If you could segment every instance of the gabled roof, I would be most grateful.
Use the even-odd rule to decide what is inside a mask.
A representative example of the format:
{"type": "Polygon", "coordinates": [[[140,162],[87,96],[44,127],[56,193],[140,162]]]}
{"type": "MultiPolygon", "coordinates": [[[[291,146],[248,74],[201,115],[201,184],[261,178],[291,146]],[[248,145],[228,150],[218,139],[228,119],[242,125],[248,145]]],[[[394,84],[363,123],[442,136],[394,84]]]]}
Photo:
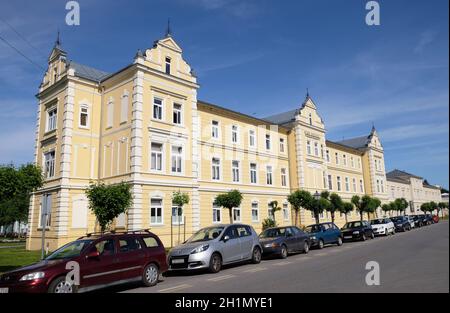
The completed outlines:
{"type": "Polygon", "coordinates": [[[403,171],[396,169],[393,170],[385,174],[388,179],[392,178],[395,179],[401,179],[405,180],[405,179],[409,181],[409,177],[410,178],[422,179],[422,177],[403,171]]]}
{"type": "Polygon", "coordinates": [[[279,125],[286,124],[295,121],[295,117],[298,113],[298,109],[294,109],[296,110],[292,110],[274,115],[267,117],[263,118],[263,120],[264,120],[271,123],[279,125]]]}
{"type": "Polygon", "coordinates": [[[93,68],[88,66],[71,61],[69,66],[75,70],[75,76],[79,77],[98,82],[102,81],[104,79],[110,75],[110,73],[93,68]]]}
{"type": "Polygon", "coordinates": [[[370,134],[369,136],[365,136],[357,137],[339,141],[335,142],[341,145],[350,147],[356,149],[366,148],[370,142],[370,134]]]}

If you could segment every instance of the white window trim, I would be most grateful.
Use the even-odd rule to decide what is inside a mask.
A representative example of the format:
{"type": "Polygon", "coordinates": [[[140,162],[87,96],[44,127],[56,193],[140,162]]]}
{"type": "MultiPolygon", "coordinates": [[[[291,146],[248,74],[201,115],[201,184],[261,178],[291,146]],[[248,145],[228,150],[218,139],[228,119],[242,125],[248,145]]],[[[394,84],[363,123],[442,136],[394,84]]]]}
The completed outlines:
{"type": "Polygon", "coordinates": [[[280,170],[281,186],[283,187],[287,187],[289,185],[288,180],[287,168],[281,168],[280,170]],[[283,185],[283,177],[284,175],[285,181],[285,185],[283,185]],[[285,172],[283,175],[283,169],[285,172]]]}
{"type": "Polygon", "coordinates": [[[49,107],[46,111],[46,121],[45,132],[51,132],[57,129],[58,121],[58,110],[56,105],[49,107]],[[49,117],[50,112],[54,111],[55,110],[56,110],[55,121],[55,126],[53,129],[49,129],[50,123],[49,125],[50,119],[50,115],[49,117]]]}
{"type": "Polygon", "coordinates": [[[252,149],[256,149],[257,145],[257,133],[255,129],[250,129],[248,133],[248,147],[252,149]],[[253,132],[254,143],[255,144],[251,145],[251,139],[249,139],[253,136],[251,136],[251,132],[253,132]]]}
{"type": "Polygon", "coordinates": [[[238,125],[234,124],[232,125],[231,126],[231,144],[234,145],[239,145],[240,143],[240,127],[238,125]],[[233,138],[233,134],[234,132],[233,127],[236,127],[236,140],[234,143],[233,138]]]}
{"type": "Polygon", "coordinates": [[[121,98],[120,115],[120,124],[123,124],[128,122],[129,103],[129,92],[126,90],[125,90],[121,98]],[[124,100],[126,97],[126,103],[125,100],[124,100]],[[126,107],[126,110],[123,108],[126,107]]]}
{"type": "Polygon", "coordinates": [[[222,224],[223,222],[223,208],[218,206],[215,207],[214,204],[214,200],[211,207],[212,209],[212,223],[215,224],[222,224]],[[216,210],[220,212],[220,221],[214,221],[214,210],[216,210]]]}
{"type": "Polygon", "coordinates": [[[221,141],[221,125],[220,121],[216,120],[211,120],[210,126],[211,126],[210,132],[210,136],[212,140],[219,141],[221,141]],[[217,127],[217,137],[214,137],[213,134],[213,128],[214,128],[217,127]],[[217,126],[213,125],[213,122],[217,122],[217,126]]]}
{"type": "Polygon", "coordinates": [[[286,148],[286,142],[285,138],[279,138],[279,149],[280,153],[285,154],[286,154],[287,149],[286,148]],[[283,147],[283,150],[280,148],[283,147]]]}
{"type": "Polygon", "coordinates": [[[79,120],[78,127],[81,129],[90,129],[91,123],[91,107],[89,104],[85,103],[80,103],[79,107],[79,111],[78,122],[79,120]],[[81,124],[81,119],[82,109],[87,109],[87,122],[86,126],[82,125],[81,124]]]}
{"type": "Polygon", "coordinates": [[[233,208],[232,211],[232,215],[233,223],[241,223],[242,221],[242,211],[240,207],[236,207],[238,208],[233,208]],[[234,212],[236,211],[239,211],[239,220],[235,220],[234,216],[234,212]]]}
{"type": "Polygon", "coordinates": [[[240,184],[242,181],[242,168],[241,164],[242,162],[238,160],[232,160],[231,163],[231,174],[232,183],[236,184],[240,184]],[[238,164],[237,171],[238,169],[238,181],[234,181],[234,176],[233,169],[234,171],[233,162],[237,162],[238,164]]]}
{"type": "Polygon", "coordinates": [[[164,201],[163,197],[159,196],[150,196],[149,213],[149,225],[152,226],[164,226],[164,201]],[[151,221],[151,217],[152,217],[151,213],[152,203],[151,205],[152,199],[157,200],[161,200],[161,223],[152,223],[151,221]]]}
{"type": "Polygon", "coordinates": [[[176,225],[176,226],[180,225],[184,225],[185,223],[185,213],[184,215],[185,211],[183,207],[182,209],[181,220],[180,222],[174,222],[173,216],[173,212],[172,212],[174,208],[178,208],[176,209],[180,208],[172,204],[171,209],[171,221],[172,225],[176,225]]]}
{"type": "Polygon", "coordinates": [[[114,124],[114,99],[111,97],[108,102],[106,108],[106,129],[112,128],[114,124]]]}
{"type": "Polygon", "coordinates": [[[180,101],[173,101],[172,106],[172,124],[179,127],[183,127],[184,125],[184,103],[183,103],[180,101]],[[173,115],[175,111],[175,108],[174,108],[176,104],[181,106],[180,113],[180,123],[175,123],[173,120],[173,115]]]}
{"type": "Polygon", "coordinates": [[[285,221],[290,221],[289,207],[289,203],[286,201],[284,201],[282,205],[283,219],[285,221]],[[287,219],[284,214],[285,207],[283,206],[287,205],[287,209],[286,207],[287,213],[287,219]]]}
{"type": "Polygon", "coordinates": [[[274,171],[274,167],[271,165],[266,165],[266,185],[271,186],[275,185],[274,184],[274,177],[273,173],[274,171]],[[270,172],[271,176],[270,174],[271,180],[271,184],[268,183],[268,179],[269,175],[268,175],[270,172]],[[271,171],[269,172],[268,170],[270,166],[271,171]]]}
{"type": "Polygon", "coordinates": [[[258,167],[258,163],[254,162],[250,162],[249,165],[249,172],[250,184],[253,185],[258,185],[259,178],[258,175],[259,170],[258,167]],[[252,182],[251,177],[252,168],[251,170],[251,164],[253,164],[257,167],[255,168],[256,174],[256,182],[252,182]]]}
{"type": "Polygon", "coordinates": [[[165,152],[166,144],[162,141],[155,140],[151,140],[150,143],[150,148],[149,167],[149,171],[153,173],[165,173],[166,166],[165,161],[166,163],[165,152]],[[161,170],[153,169],[152,168],[152,153],[153,153],[152,149],[152,145],[153,143],[162,145],[162,149],[161,154],[162,154],[161,159],[162,159],[161,166],[161,170]]]}
{"type": "Polygon", "coordinates": [[[185,175],[185,167],[186,163],[185,150],[185,145],[183,144],[177,144],[173,143],[175,144],[171,144],[170,149],[170,172],[172,175],[183,176],[185,175]],[[181,171],[180,173],[172,171],[172,158],[173,154],[172,149],[174,147],[180,147],[182,148],[181,159],[181,171]]]}
{"type": "Polygon", "coordinates": [[[154,121],[160,122],[165,121],[165,109],[164,111],[165,105],[165,99],[161,97],[154,96],[152,102],[152,112],[151,119],[154,121]],[[155,118],[155,109],[156,103],[155,105],[155,100],[160,100],[161,102],[161,119],[155,118]]]}
{"type": "Polygon", "coordinates": [[[252,201],[251,204],[251,222],[254,223],[259,223],[260,221],[260,213],[259,202],[257,201],[252,201]],[[253,210],[255,210],[257,211],[257,220],[254,220],[253,217],[253,210]],[[257,205],[256,209],[254,207],[253,209],[253,204],[257,204],[257,205]]]}
{"type": "Polygon", "coordinates": [[[52,178],[56,177],[56,149],[50,149],[50,150],[42,152],[42,169],[43,167],[45,177],[44,178],[45,180],[50,179],[54,179],[52,178]],[[54,152],[55,154],[54,158],[53,171],[53,175],[51,176],[47,176],[46,173],[47,172],[46,165],[46,160],[45,155],[51,153],[54,152]]]}
{"type": "Polygon", "coordinates": [[[264,144],[265,150],[268,151],[272,151],[273,146],[272,143],[272,136],[269,132],[269,134],[265,134],[264,140],[265,138],[264,144]],[[269,148],[267,148],[267,142],[269,142],[269,148]]]}
{"type": "Polygon", "coordinates": [[[211,159],[211,168],[210,166],[211,181],[216,182],[221,182],[223,180],[222,163],[222,159],[220,157],[212,156],[211,159]],[[218,159],[219,161],[219,179],[214,179],[213,176],[213,168],[214,164],[213,163],[213,159],[218,159]]]}

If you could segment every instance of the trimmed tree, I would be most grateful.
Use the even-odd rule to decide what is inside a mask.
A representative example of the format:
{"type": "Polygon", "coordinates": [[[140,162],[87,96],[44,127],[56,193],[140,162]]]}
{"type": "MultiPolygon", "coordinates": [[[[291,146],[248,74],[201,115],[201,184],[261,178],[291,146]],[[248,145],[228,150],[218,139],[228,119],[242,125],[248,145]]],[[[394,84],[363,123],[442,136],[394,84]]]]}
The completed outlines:
{"type": "Polygon", "coordinates": [[[390,204],[386,203],[387,204],[383,204],[381,208],[382,208],[382,211],[386,214],[384,215],[389,215],[387,214],[391,211],[391,207],[390,204]]]}
{"type": "MultiPolygon", "coordinates": [[[[173,193],[172,198],[172,202],[177,208],[177,216],[178,222],[177,220],[178,228],[178,243],[180,243],[180,231],[181,223],[180,218],[183,214],[183,206],[189,203],[190,199],[188,194],[180,191],[178,191],[173,193]]],[[[172,223],[173,225],[173,221],[171,221],[172,223]]]]}
{"type": "Polygon", "coordinates": [[[444,210],[447,209],[449,204],[445,202],[439,202],[438,205],[439,210],[442,212],[442,216],[444,219],[444,210]]]}
{"type": "Polygon", "coordinates": [[[310,206],[305,207],[306,209],[312,211],[316,222],[316,224],[320,224],[320,214],[325,211],[329,209],[330,205],[330,201],[325,198],[321,197],[318,199],[313,198],[309,205],[310,206]]]}
{"type": "Polygon", "coordinates": [[[125,213],[132,203],[131,186],[129,184],[122,182],[118,184],[110,185],[106,185],[101,182],[99,183],[92,183],[85,192],[89,201],[89,207],[90,209],[96,217],[102,233],[109,228],[114,219],[118,217],[120,214],[125,213]]]}
{"type": "Polygon", "coordinates": [[[306,209],[310,204],[311,203],[313,198],[310,192],[309,192],[305,190],[297,190],[293,192],[287,197],[288,202],[290,203],[295,214],[295,226],[298,226],[298,214],[300,210],[302,207],[306,209]]]}
{"type": "Polygon", "coordinates": [[[232,214],[233,208],[235,208],[240,207],[243,197],[240,191],[236,190],[233,190],[223,194],[219,194],[215,199],[214,203],[218,206],[225,208],[229,210],[229,215],[230,223],[233,224],[233,218],[232,214]]]}
{"type": "Polygon", "coordinates": [[[358,211],[360,215],[360,219],[362,222],[363,218],[363,214],[366,212],[369,213],[372,209],[373,204],[373,200],[370,196],[366,195],[359,197],[358,195],[354,195],[351,199],[351,201],[358,211]]]}
{"type": "Polygon", "coordinates": [[[400,213],[400,214],[404,214],[406,209],[409,205],[407,200],[404,198],[397,198],[399,199],[395,199],[394,202],[397,209],[400,213]]]}
{"type": "Polygon", "coordinates": [[[370,220],[370,213],[375,213],[376,217],[377,215],[377,210],[379,206],[380,208],[381,202],[378,198],[374,197],[371,201],[368,210],[368,220],[370,220]]]}
{"type": "Polygon", "coordinates": [[[339,211],[339,213],[342,209],[344,204],[341,197],[337,194],[336,193],[332,193],[327,199],[329,200],[329,204],[330,204],[327,209],[328,212],[330,212],[332,221],[334,224],[335,220],[335,212],[339,211]]]}
{"type": "Polygon", "coordinates": [[[271,208],[273,216],[273,220],[276,227],[276,212],[281,210],[282,208],[278,206],[278,201],[274,200],[269,203],[269,205],[271,208]]]}
{"type": "Polygon", "coordinates": [[[342,202],[342,206],[339,208],[339,212],[343,214],[344,214],[346,223],[348,222],[348,214],[353,211],[354,207],[354,205],[350,202],[342,202]]]}

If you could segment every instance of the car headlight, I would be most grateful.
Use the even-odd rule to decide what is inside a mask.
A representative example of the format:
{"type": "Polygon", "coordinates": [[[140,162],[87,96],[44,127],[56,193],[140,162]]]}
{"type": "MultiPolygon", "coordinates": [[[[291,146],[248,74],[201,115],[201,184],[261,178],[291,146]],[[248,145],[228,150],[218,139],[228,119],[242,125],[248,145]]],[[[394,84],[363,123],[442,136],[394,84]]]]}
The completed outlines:
{"type": "Polygon", "coordinates": [[[207,244],[200,246],[193,250],[191,253],[192,254],[200,253],[206,251],[209,247],[209,245],[207,244]]]}
{"type": "Polygon", "coordinates": [[[311,236],[310,239],[315,240],[317,239],[316,236],[311,236]]]}
{"type": "Polygon", "coordinates": [[[38,279],[46,277],[44,272],[33,272],[35,273],[30,273],[25,275],[20,278],[20,281],[25,281],[38,279]]]}
{"type": "Polygon", "coordinates": [[[353,234],[357,235],[361,232],[358,231],[354,231],[353,234]]]}
{"type": "Polygon", "coordinates": [[[274,243],[267,244],[263,247],[268,248],[275,248],[279,246],[279,244],[274,242],[274,243]]]}

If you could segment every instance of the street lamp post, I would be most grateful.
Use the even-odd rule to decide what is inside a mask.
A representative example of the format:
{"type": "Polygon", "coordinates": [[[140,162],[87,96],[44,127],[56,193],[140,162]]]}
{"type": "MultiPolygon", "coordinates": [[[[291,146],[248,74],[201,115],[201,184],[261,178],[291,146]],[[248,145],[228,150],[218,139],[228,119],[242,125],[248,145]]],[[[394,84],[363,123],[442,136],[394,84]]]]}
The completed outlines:
{"type": "Polygon", "coordinates": [[[320,199],[320,194],[316,189],[316,191],[313,196],[314,196],[315,199],[318,200],[320,199]]]}

